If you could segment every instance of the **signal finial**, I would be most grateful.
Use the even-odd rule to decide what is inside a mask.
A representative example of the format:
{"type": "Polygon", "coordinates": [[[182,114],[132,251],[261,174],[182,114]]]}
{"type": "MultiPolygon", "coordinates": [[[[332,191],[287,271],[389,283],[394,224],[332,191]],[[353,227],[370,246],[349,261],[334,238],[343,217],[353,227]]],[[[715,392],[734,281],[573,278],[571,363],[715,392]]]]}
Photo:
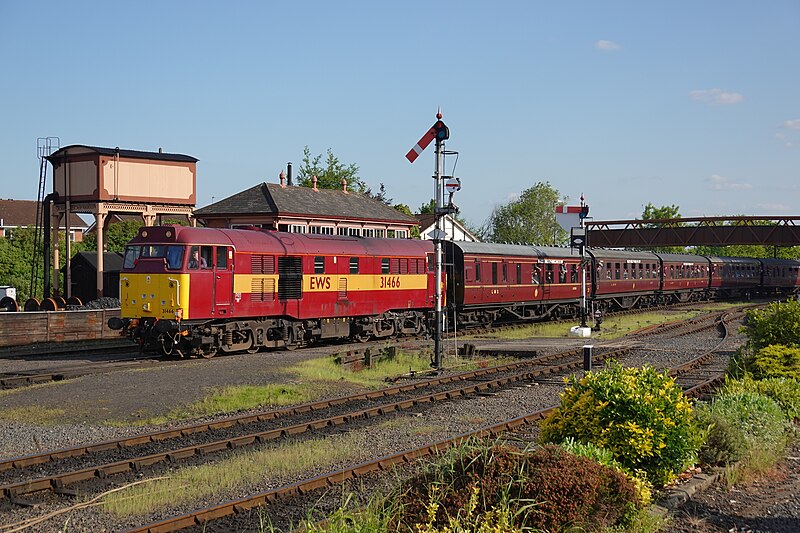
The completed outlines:
{"type": "Polygon", "coordinates": [[[437,107],[437,112],[436,117],[439,121],[440,120],[442,119],[442,115],[440,107],[438,109],[437,107]]]}

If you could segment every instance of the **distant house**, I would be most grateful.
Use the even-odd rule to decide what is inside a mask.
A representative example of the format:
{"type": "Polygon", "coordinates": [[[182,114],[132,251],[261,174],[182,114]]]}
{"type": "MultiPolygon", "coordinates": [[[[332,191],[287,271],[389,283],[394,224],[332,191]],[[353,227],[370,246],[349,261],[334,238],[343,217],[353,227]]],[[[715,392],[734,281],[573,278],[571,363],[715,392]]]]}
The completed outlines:
{"type": "MultiPolygon", "coordinates": [[[[0,199],[0,237],[12,238],[14,229],[22,227],[36,227],[37,201],[27,200],[0,199]]],[[[83,240],[83,236],[87,227],[87,223],[79,216],[73,213],[70,217],[70,240],[74,242],[79,242],[83,240]]],[[[65,232],[66,226],[62,219],[60,229],[65,232]]]]}
{"type": "MultiPolygon", "coordinates": [[[[443,217],[442,229],[446,235],[445,240],[478,242],[480,240],[474,235],[461,223],[449,215],[443,217]]],[[[435,228],[435,215],[431,214],[418,214],[416,218],[420,226],[420,239],[432,240],[431,233],[435,228]]]]}
{"type": "Polygon", "coordinates": [[[258,226],[262,228],[288,232],[333,235],[345,235],[382,238],[409,238],[413,227],[417,225],[416,219],[365,195],[347,190],[345,183],[341,189],[322,189],[287,185],[281,172],[281,184],[263,183],[195,211],[193,216],[208,227],[229,228],[258,226]]]}

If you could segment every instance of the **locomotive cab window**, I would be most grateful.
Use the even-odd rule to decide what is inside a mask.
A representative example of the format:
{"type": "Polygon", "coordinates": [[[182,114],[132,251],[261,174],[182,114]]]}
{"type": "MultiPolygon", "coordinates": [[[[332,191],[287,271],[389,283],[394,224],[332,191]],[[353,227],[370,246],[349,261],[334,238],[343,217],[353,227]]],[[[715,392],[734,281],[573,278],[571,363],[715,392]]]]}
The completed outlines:
{"type": "Polygon", "coordinates": [[[218,246],[216,249],[216,268],[220,270],[228,270],[228,253],[229,247],[218,246]]]}

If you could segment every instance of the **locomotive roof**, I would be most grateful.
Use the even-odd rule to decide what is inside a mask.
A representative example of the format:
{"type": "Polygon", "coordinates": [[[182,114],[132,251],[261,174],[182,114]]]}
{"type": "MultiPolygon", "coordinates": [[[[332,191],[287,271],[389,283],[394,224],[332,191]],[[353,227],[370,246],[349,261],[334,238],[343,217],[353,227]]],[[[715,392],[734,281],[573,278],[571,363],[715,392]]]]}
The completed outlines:
{"type": "Polygon", "coordinates": [[[141,228],[131,243],[178,243],[188,245],[216,245],[235,246],[238,252],[341,255],[361,255],[365,254],[391,256],[405,255],[420,256],[433,251],[433,244],[429,241],[424,241],[413,239],[378,239],[344,236],[313,235],[247,229],[196,228],[177,226],[158,226],[141,228]]]}

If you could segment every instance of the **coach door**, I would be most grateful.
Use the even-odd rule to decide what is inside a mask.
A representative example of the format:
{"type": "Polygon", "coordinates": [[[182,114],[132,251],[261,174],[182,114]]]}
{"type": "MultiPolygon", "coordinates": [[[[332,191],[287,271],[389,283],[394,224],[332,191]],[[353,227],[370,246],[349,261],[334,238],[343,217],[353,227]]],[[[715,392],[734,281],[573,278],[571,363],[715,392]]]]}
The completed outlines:
{"type": "Polygon", "coordinates": [[[215,314],[218,316],[226,316],[232,313],[233,271],[233,249],[230,247],[218,246],[215,249],[214,263],[215,285],[214,290],[215,314]]]}

